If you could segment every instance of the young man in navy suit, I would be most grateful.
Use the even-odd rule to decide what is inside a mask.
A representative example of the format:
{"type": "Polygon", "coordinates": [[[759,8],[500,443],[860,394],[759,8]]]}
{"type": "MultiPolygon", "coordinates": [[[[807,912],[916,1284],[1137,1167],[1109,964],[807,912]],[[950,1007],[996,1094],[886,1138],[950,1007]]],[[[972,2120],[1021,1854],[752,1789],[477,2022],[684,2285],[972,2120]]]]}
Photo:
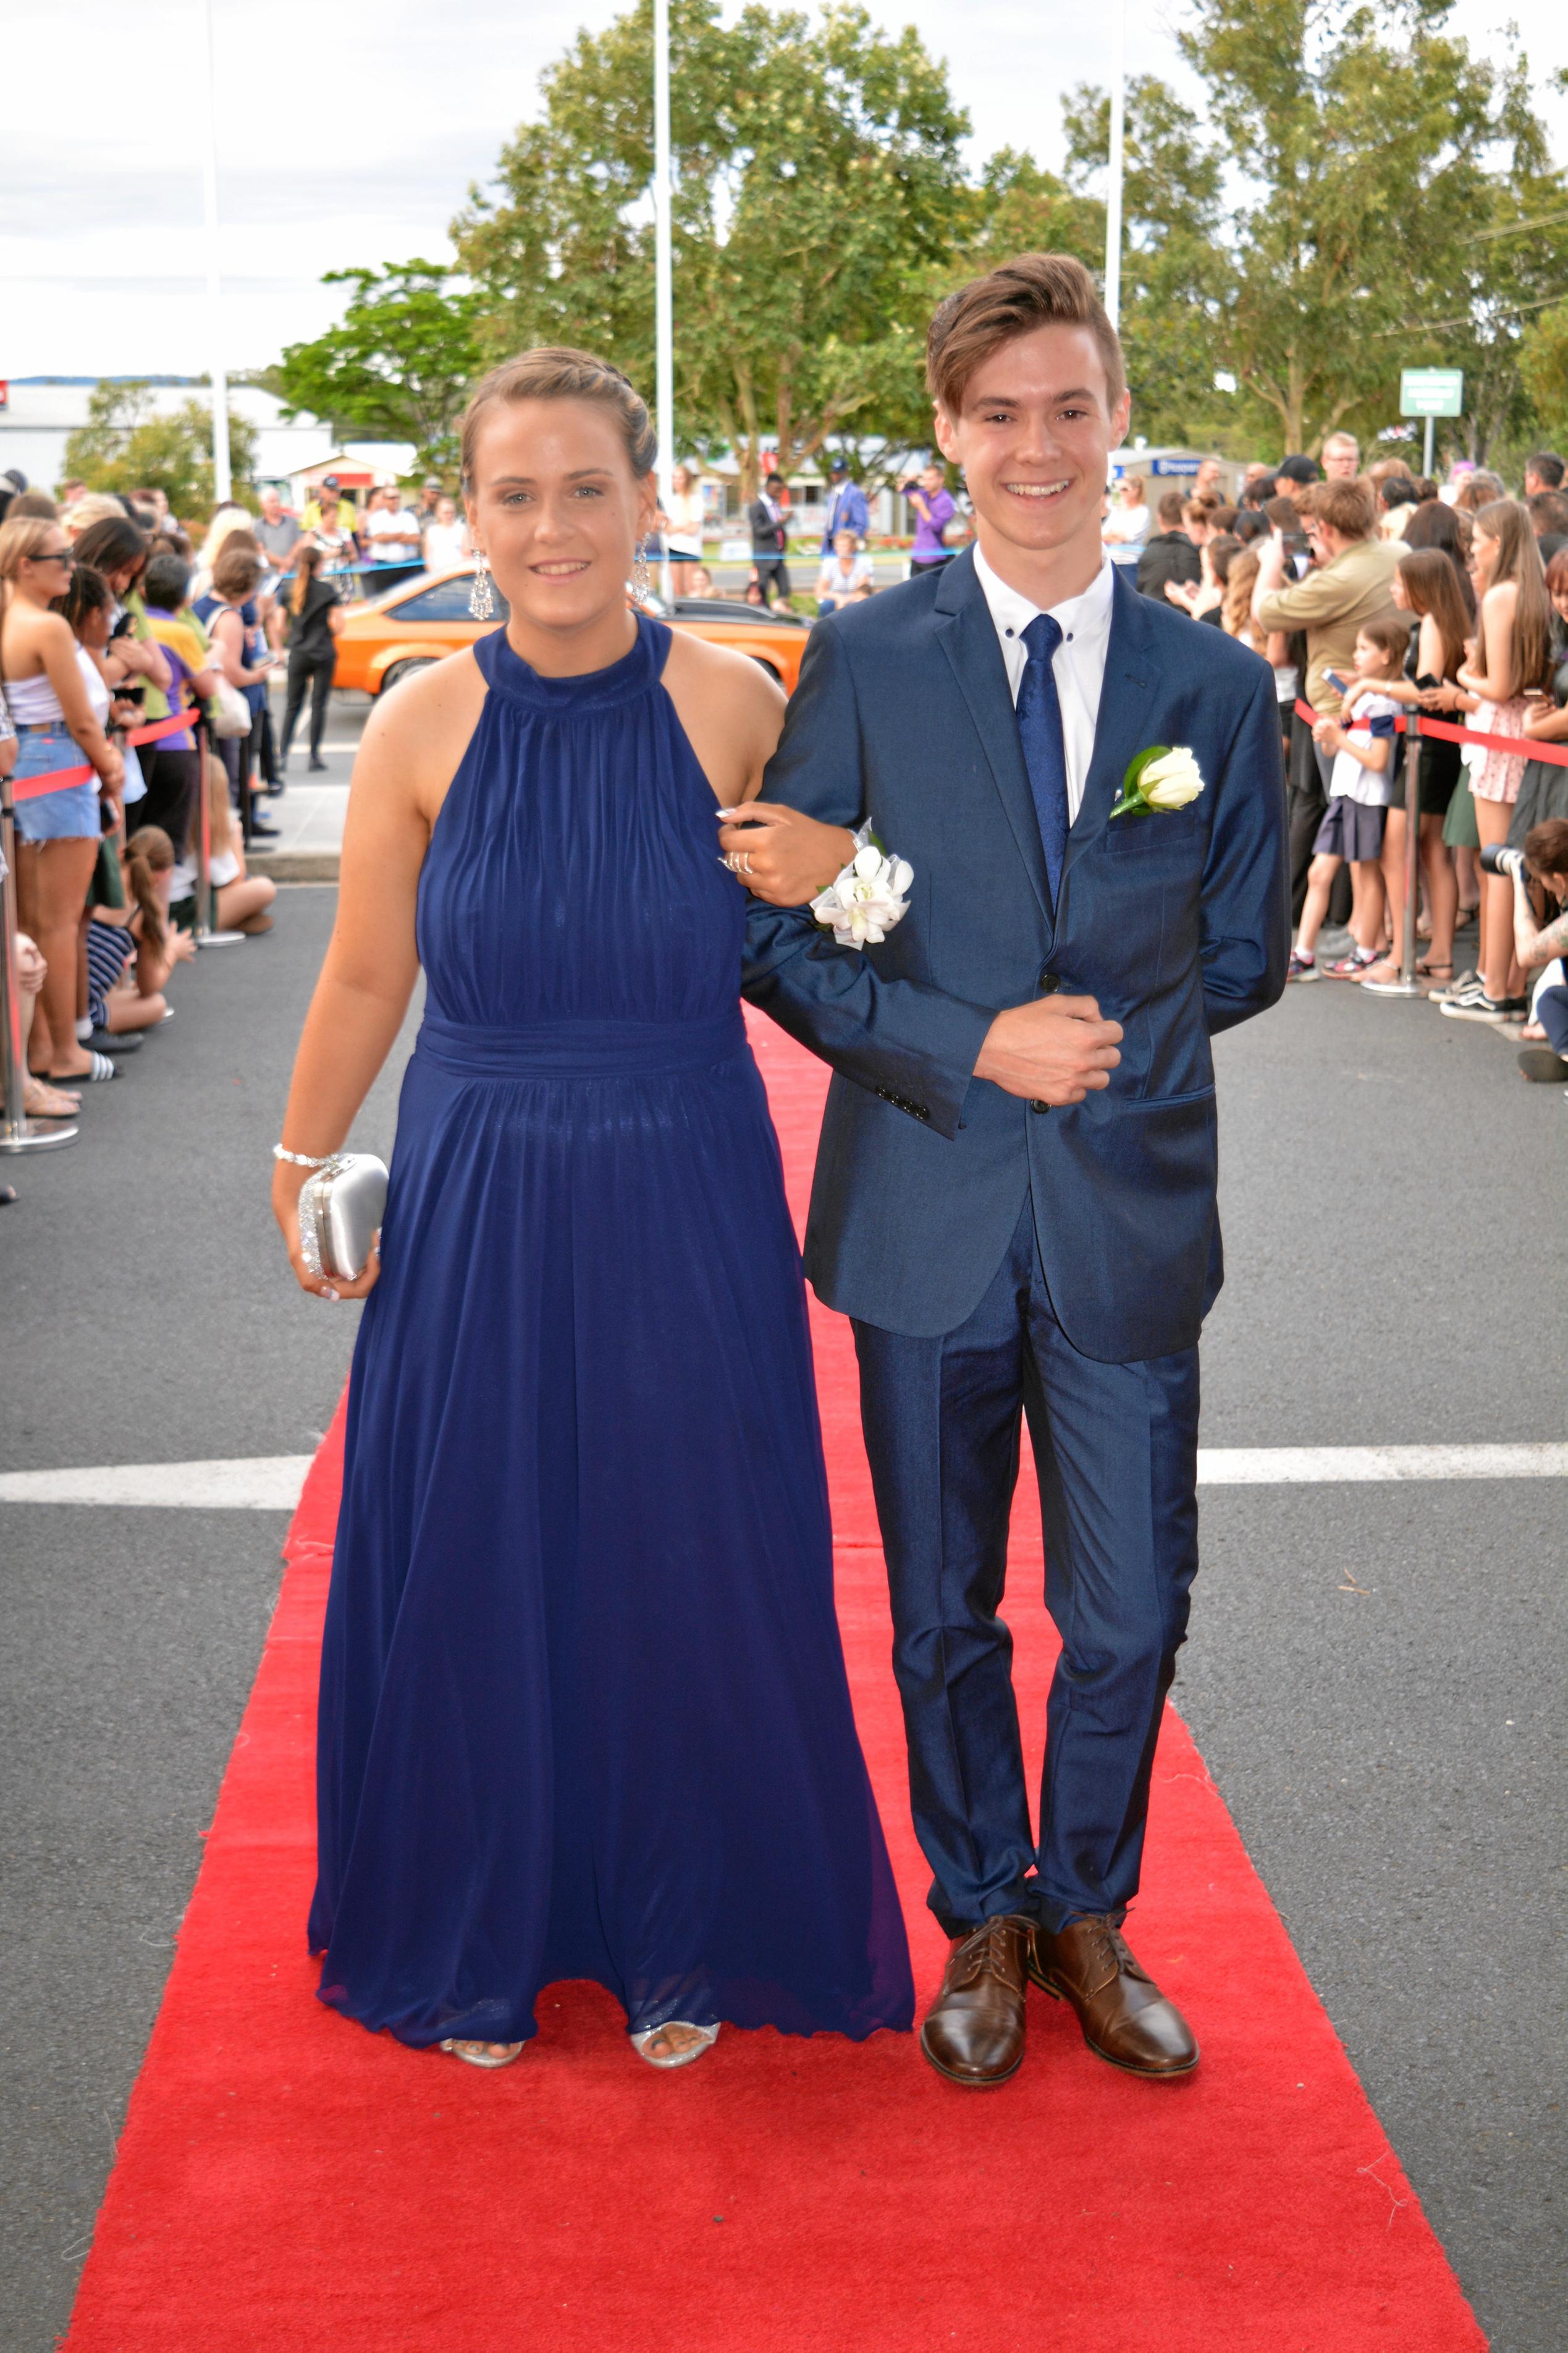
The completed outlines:
{"type": "Polygon", "coordinates": [[[752,888],[745,993],[833,1067],[805,1250],[817,1294],[854,1320],[867,1441],[888,1566],[915,1822],[952,1953],[921,2042],[930,2063],[962,2085],[997,2085],[1022,2063],[1027,1978],[1070,2001],[1096,2053],[1146,2078],[1184,2074],[1199,2056],[1187,2023],[1139,1966],[1121,1931],[1139,1879],[1152,1762],[1195,1573],[1199,1327],[1221,1283],[1212,1035],[1279,999],[1289,948],[1285,808],[1273,673],[1248,648],[1137,594],[1103,558],[1099,526],[1110,454],[1124,438],[1131,406],[1117,338],[1081,264],[1032,254],[962,290],[938,310],[927,343],[937,442],[966,478],[978,542],[952,563],[816,627],[763,799],[720,835],[752,888]],[[1050,1694],[1037,1839],[1032,1834],[1002,1602],[1008,1520],[1026,1414],[1040,1482],[1049,1607],[1064,1645],[1050,1694]],[[835,873],[863,822],[914,870],[907,913],[878,945],[842,947],[801,902],[835,873]],[[1202,786],[1184,806],[1113,812],[1135,755],[1156,745],[1188,749],[1202,786]]]}

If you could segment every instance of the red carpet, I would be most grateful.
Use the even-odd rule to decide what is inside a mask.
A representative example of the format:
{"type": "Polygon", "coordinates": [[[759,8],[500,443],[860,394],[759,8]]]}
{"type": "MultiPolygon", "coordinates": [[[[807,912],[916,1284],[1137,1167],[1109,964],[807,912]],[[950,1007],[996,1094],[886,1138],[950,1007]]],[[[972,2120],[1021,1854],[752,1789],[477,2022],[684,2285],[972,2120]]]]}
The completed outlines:
{"type": "MultiPolygon", "coordinates": [[[[81,2353],[1052,2353],[1085,2343],[1115,2353],[1484,2353],[1484,2340],[1183,1725],[1170,1719],[1156,1774],[1149,1887],[1134,1915],[1135,1946],[1193,2017],[1205,2052],[1194,2078],[1160,2087],[1121,2076],[1085,2052],[1065,2007],[1031,1994],[1031,2056],[1012,2085],[984,2097],[945,2086],[906,2040],[883,2033],[865,2046],[731,2034],[695,2069],[663,2078],[631,2057],[607,1996],[577,1985],[543,1999],[541,2037],[513,2070],[492,2077],[364,2033],[319,2005],[301,1932],[312,1873],[311,1729],[317,1645],[338,1492],[341,1427],[322,1446],[289,1538],[288,1573],[103,2205],[67,2345],[81,2353]]],[[[839,1602],[860,1725],[903,1889],[922,1995],[940,1968],[941,1943],[922,1907],[925,1875],[910,1832],[881,1573],[856,1421],[847,1328],[817,1313],[818,1361],[840,1535],[839,1602]]],[[[799,1209],[823,1092],[821,1069],[762,1023],[757,1034],[799,1209]]],[[[1012,1605],[1025,1720],[1039,1737],[1049,1660],[1034,1515],[1020,1528],[1012,1605]]]]}

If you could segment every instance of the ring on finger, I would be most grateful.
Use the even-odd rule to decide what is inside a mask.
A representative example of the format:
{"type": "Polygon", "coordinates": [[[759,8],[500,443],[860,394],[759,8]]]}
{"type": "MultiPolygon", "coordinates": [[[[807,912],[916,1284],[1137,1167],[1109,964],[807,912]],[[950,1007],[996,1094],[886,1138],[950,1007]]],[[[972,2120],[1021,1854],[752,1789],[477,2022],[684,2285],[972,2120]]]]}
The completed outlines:
{"type": "Polygon", "coordinates": [[[752,871],[751,853],[740,853],[740,871],[749,875],[752,871]]]}

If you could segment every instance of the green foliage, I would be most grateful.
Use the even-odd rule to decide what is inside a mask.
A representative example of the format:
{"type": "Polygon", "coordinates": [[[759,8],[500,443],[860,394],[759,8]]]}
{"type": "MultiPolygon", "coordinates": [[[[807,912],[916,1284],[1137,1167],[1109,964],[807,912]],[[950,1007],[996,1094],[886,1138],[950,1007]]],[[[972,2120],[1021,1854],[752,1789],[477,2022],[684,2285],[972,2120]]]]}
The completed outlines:
{"type": "MultiPolygon", "coordinates": [[[[1451,30],[1451,0],[1193,0],[1180,44],[1206,93],[1203,119],[1148,74],[1128,84],[1121,326],[1139,434],[1247,455],[1316,449],[1336,427],[1401,446],[1400,368],[1444,364],[1464,367],[1468,413],[1438,442],[1480,459],[1546,430],[1568,438],[1568,186],[1550,161],[1521,54],[1489,62],[1451,30]]],[[[913,30],[886,34],[852,0],[833,0],[819,17],[749,0],[728,24],[720,0],[671,0],[676,412],[683,450],[734,449],[749,493],[764,448],[793,468],[840,448],[870,483],[893,478],[931,438],[922,364],[925,322],[943,294],[1020,250],[1069,250],[1098,270],[1103,260],[1109,100],[1086,86],[1066,99],[1062,173],[1005,149],[966,178],[958,151],[968,122],[913,30]]],[[[542,341],[602,350],[652,392],[651,0],[636,1],[601,33],[582,33],[542,77],[539,116],[521,125],[452,227],[462,280],[427,262],[335,274],[353,290],[342,327],[289,351],[267,380],[342,431],[414,440],[424,466],[451,473],[455,420],[482,364],[542,341]]]]}
{"type": "Polygon", "coordinates": [[[1354,0],[1198,0],[1180,47],[1206,88],[1213,123],[1249,190],[1232,216],[1224,342],[1249,406],[1286,448],[1315,451],[1327,433],[1343,425],[1365,437],[1396,419],[1399,368],[1452,359],[1476,312],[1475,231],[1489,218],[1495,179],[1491,159],[1500,146],[1525,167],[1535,161],[1539,134],[1528,110],[1524,60],[1495,69],[1447,29],[1453,0],[1385,0],[1376,12],[1354,0]]]}
{"type": "Polygon", "coordinates": [[[1521,343],[1519,359],[1521,379],[1544,441],[1558,448],[1568,437],[1568,301],[1541,311],[1524,332],[1521,343]]]}
{"type": "MultiPolygon", "coordinates": [[[[163,490],[174,515],[192,515],[209,510],[215,501],[211,410],[205,403],[191,398],[168,414],[153,414],[151,387],[141,382],[100,382],[89,394],[88,423],[68,438],[61,480],[80,479],[89,490],[124,493],[136,489],[163,490]]],[[[230,470],[236,488],[250,480],[255,460],[255,429],[231,409],[228,423],[230,470]]]]}
{"type": "MultiPolygon", "coordinates": [[[[793,464],[820,453],[832,435],[898,430],[919,372],[921,276],[949,255],[968,212],[958,149],[968,124],[913,31],[884,36],[858,5],[830,5],[819,21],[752,3],[726,27],[715,0],[672,0],[673,280],[678,318],[676,403],[683,444],[700,448],[719,438],[738,451],[748,487],[763,447],[793,464]]],[[[565,341],[610,353],[643,385],[652,381],[653,232],[643,200],[651,176],[651,0],[640,1],[600,35],[584,34],[543,79],[543,111],[504,149],[493,193],[475,192],[453,228],[460,263],[482,295],[483,337],[492,355],[540,341],[565,341]]]]}
{"type": "Polygon", "coordinates": [[[401,264],[330,272],[321,282],[353,287],[342,323],[316,340],[287,346],[273,378],[289,414],[312,413],[341,437],[413,442],[419,469],[456,477],[458,423],[473,378],[481,365],[479,295],[456,290],[450,270],[416,258],[401,264]]]}

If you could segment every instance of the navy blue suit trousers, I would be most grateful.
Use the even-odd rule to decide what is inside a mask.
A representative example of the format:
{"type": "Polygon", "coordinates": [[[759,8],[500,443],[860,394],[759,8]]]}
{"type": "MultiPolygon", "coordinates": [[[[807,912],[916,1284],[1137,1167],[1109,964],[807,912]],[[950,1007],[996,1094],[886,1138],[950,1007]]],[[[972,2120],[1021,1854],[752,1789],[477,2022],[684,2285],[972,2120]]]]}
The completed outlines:
{"type": "Polygon", "coordinates": [[[1027,1203],[1004,1261],[975,1311],[954,1332],[927,1339],[855,1323],[865,1432],[889,1579],[896,1673],[905,1716],[914,1827],[934,1876],[929,1904],[950,1936],[999,1913],[1037,1912],[1054,1929],[1077,1914],[1121,1915],[1137,1889],[1151,1769],[1197,1563],[1195,1470],[1199,1392],[1196,1346],[1142,1363],[1104,1364],[1076,1350],[1053,1312],[1027,1203]],[[1022,1416],[1026,1414],[1038,1472],[1047,1561],[1046,1600],[1064,1646],[1051,1686],[1037,1841],[1032,1836],[1011,1670],[1012,1637],[1000,1614],[1022,1416]]]}

